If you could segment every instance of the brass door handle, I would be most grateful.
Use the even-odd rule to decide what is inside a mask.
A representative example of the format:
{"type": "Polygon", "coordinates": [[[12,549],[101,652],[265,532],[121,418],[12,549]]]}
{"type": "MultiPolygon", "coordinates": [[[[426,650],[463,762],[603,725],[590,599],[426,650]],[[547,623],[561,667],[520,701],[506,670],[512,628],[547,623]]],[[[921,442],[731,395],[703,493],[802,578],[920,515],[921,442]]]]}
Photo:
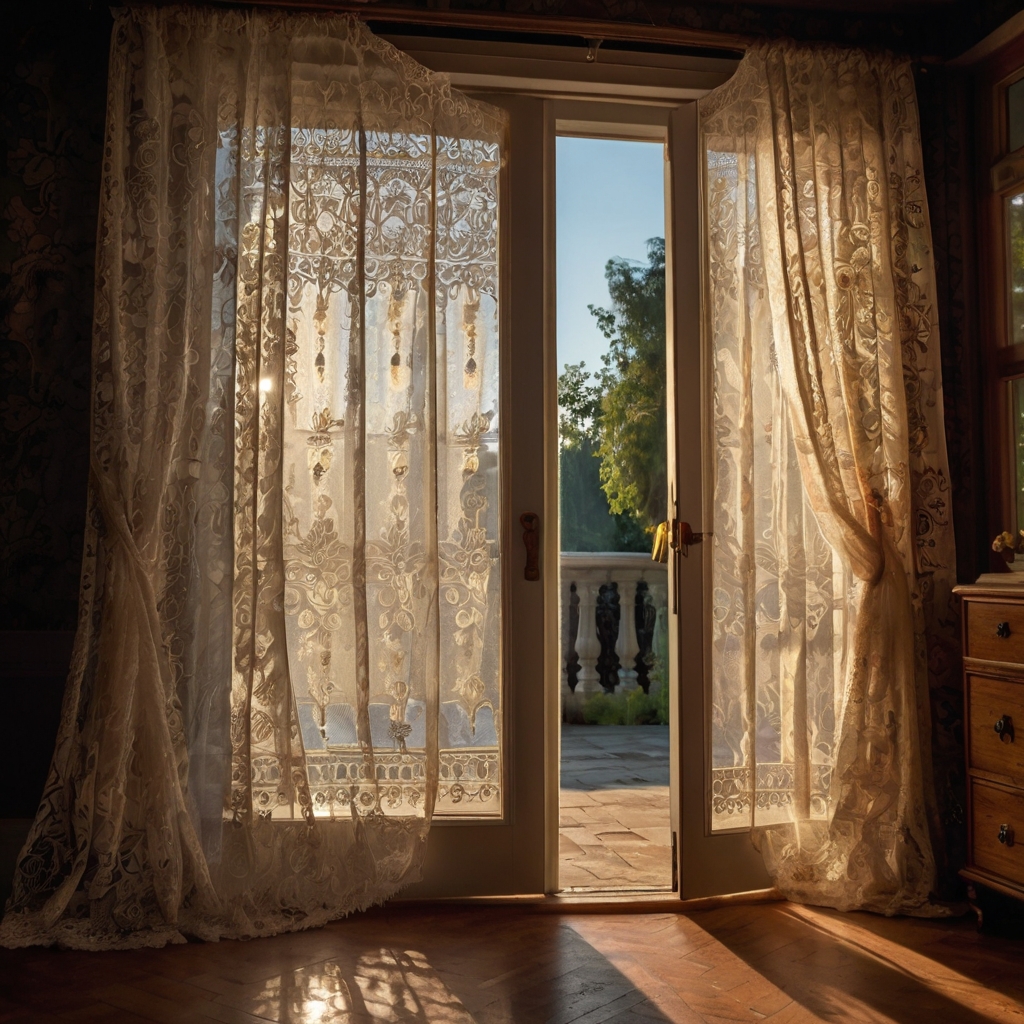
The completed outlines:
{"type": "Polygon", "coordinates": [[[1003,714],[994,724],[994,730],[1001,740],[1009,740],[1010,743],[1014,742],[1014,729],[1011,716],[1003,714]]]}
{"type": "Polygon", "coordinates": [[[709,538],[714,535],[709,532],[694,532],[689,523],[677,520],[670,520],[660,523],[656,530],[652,553],[652,560],[660,562],[667,562],[669,549],[679,551],[684,557],[688,557],[688,547],[702,542],[705,538],[709,538]]]}
{"type": "Polygon", "coordinates": [[[666,521],[659,524],[656,529],[652,551],[652,560],[656,562],[663,563],[668,562],[669,552],[671,545],[671,527],[670,523],[666,521]]]}

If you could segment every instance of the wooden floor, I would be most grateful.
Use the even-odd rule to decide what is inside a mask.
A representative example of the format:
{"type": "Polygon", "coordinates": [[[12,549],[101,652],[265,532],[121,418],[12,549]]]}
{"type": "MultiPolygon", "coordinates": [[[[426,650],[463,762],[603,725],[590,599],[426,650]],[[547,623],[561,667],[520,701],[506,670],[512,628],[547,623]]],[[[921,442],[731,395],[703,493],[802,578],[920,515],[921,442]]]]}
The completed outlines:
{"type": "Polygon", "coordinates": [[[88,954],[44,950],[0,951],[0,1022],[188,1022],[362,1024],[371,1021],[585,1024],[653,1024],[664,1021],[717,1024],[768,1020],[776,1024],[815,1021],[981,1024],[990,1021],[1024,1022],[1024,941],[978,935],[971,920],[931,922],[819,911],[780,902],[683,914],[555,914],[514,908],[382,909],[319,930],[245,943],[193,944],[154,951],[88,954]]]}

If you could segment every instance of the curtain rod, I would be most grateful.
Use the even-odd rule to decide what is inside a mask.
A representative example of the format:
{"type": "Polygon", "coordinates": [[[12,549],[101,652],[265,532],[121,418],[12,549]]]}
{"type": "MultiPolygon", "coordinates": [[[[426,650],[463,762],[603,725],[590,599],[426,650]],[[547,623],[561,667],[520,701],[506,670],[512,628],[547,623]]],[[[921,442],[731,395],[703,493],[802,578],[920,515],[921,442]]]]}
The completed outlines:
{"type": "Polygon", "coordinates": [[[578,36],[582,39],[667,45],[691,48],[743,51],[756,40],[755,36],[679,27],[558,17],[535,17],[514,14],[409,8],[349,0],[220,0],[234,6],[271,7],[352,14],[364,21],[392,22],[414,25],[542,35],[578,36]]]}

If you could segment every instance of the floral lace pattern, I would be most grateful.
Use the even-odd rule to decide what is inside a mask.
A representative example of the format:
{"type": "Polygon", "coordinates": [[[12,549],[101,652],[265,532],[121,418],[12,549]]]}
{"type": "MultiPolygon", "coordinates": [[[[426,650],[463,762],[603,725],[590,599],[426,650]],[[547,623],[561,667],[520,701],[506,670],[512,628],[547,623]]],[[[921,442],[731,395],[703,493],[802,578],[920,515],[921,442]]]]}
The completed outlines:
{"type": "Polygon", "coordinates": [[[749,51],[732,80],[701,101],[709,254],[709,319],[713,352],[714,424],[712,828],[752,827],[776,883],[790,898],[839,907],[928,914],[935,877],[932,837],[937,818],[930,774],[927,637],[949,610],[955,563],[943,418],[934,275],[913,79],[909,63],[853,50],[764,43],[749,51]]]}
{"type": "Polygon", "coordinates": [[[500,581],[498,570],[497,205],[505,121],[346,18],[169,8],[123,9],[117,17],[112,48],[97,270],[90,501],[77,644],[50,776],[19,864],[0,942],[112,949],[204,938],[257,936],[312,926],[383,900],[417,875],[431,815],[445,811],[501,814],[500,581]]]}

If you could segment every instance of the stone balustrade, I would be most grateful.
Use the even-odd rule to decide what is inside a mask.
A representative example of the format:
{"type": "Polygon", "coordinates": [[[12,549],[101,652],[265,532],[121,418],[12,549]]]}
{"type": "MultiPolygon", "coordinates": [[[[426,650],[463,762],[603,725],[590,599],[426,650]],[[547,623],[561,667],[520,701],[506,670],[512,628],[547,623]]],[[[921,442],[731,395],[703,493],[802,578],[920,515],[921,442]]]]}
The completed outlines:
{"type": "Polygon", "coordinates": [[[629,691],[641,688],[653,693],[659,688],[666,655],[667,565],[652,561],[648,554],[621,552],[562,552],[560,581],[562,654],[561,670],[563,701],[574,694],[576,700],[598,692],[629,691]],[[622,614],[628,608],[634,614],[622,614]]]}

